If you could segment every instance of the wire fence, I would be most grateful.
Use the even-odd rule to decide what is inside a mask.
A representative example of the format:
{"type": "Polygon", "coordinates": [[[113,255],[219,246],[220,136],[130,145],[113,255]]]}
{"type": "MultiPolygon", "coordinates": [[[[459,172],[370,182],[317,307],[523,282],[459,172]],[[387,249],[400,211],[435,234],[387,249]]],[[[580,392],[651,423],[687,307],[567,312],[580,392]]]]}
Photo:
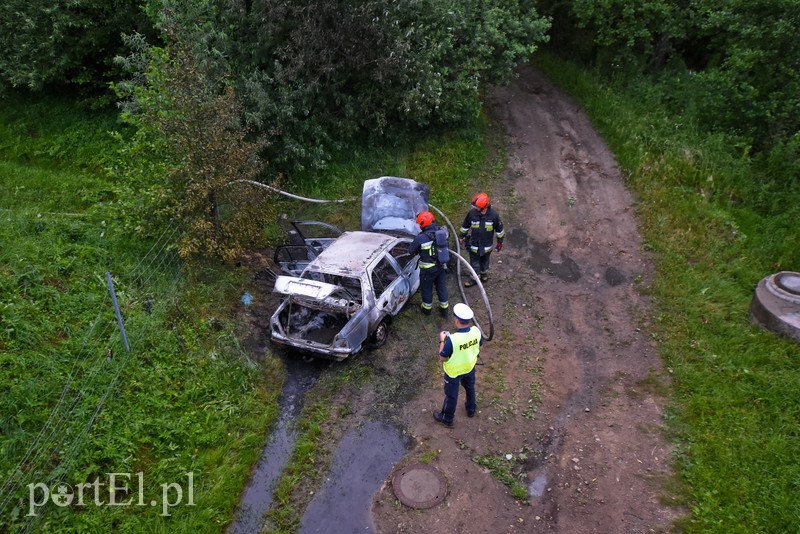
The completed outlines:
{"type": "MultiPolygon", "coordinates": [[[[36,529],[46,511],[46,507],[39,508],[35,515],[28,514],[25,505],[31,485],[42,484],[49,488],[59,485],[76,465],[92,428],[111,395],[118,386],[123,372],[136,357],[136,351],[147,331],[143,328],[128,330],[130,351],[125,349],[110,296],[107,290],[95,319],[89,326],[80,350],[73,356],[70,370],[60,395],[45,423],[0,487],[0,531],[30,532],[36,529]]],[[[128,273],[115,277],[114,285],[124,289],[119,311],[123,320],[138,311],[150,314],[154,306],[166,306],[177,294],[181,283],[180,260],[173,246],[178,228],[170,225],[153,244],[148,251],[128,273]],[[158,299],[154,299],[147,291],[155,279],[159,281],[158,299]]]]}

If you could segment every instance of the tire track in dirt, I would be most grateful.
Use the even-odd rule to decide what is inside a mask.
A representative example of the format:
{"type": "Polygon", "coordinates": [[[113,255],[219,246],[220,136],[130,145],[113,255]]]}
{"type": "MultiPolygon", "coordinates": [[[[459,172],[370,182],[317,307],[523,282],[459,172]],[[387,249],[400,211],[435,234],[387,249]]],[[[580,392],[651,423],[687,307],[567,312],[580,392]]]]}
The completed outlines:
{"type": "Polygon", "coordinates": [[[493,254],[492,278],[487,288],[494,310],[496,337],[481,350],[486,365],[478,369],[479,415],[472,420],[457,412],[455,428],[449,430],[435,423],[430,414],[441,406],[441,376],[419,378],[421,394],[403,406],[400,417],[415,442],[403,463],[427,459],[447,476],[449,487],[446,502],[426,511],[411,510],[399,505],[387,483],[374,501],[373,514],[379,532],[426,532],[435,529],[450,532],[643,532],[668,530],[680,511],[661,504],[662,480],[670,475],[670,447],[661,434],[661,413],[666,400],[657,394],[668,380],[648,330],[651,304],[646,292],[653,273],[651,263],[641,250],[633,197],[626,191],[613,156],[581,111],[533,67],[525,67],[511,85],[491,91],[489,107],[494,118],[504,125],[510,142],[507,179],[493,191],[493,203],[503,216],[508,235],[504,252],[493,254]],[[508,490],[472,459],[477,455],[506,456],[523,459],[532,496],[529,503],[514,499],[508,490]]]}

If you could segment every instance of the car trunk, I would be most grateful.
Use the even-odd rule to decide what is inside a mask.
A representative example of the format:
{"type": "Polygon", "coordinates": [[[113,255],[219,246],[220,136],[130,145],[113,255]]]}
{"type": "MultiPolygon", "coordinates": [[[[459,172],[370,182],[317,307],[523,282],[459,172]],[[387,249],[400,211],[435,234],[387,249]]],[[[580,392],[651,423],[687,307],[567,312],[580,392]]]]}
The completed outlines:
{"type": "Polygon", "coordinates": [[[335,337],[348,322],[350,315],[346,309],[331,307],[324,307],[314,304],[300,301],[290,300],[278,316],[278,321],[286,336],[292,339],[312,342],[324,345],[332,345],[335,337]]]}

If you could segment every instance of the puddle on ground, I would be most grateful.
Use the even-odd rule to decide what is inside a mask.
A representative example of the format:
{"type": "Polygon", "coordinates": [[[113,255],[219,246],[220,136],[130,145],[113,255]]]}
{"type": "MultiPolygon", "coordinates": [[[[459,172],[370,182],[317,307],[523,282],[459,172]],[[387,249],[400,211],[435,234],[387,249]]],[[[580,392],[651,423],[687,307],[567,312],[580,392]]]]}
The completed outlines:
{"type": "Polygon", "coordinates": [[[275,483],[282,473],[286,463],[294,448],[296,437],[294,421],[300,412],[305,392],[312,387],[323,368],[327,363],[320,360],[304,361],[298,357],[290,355],[285,361],[287,375],[279,401],[280,414],[277,422],[264,448],[241,499],[235,519],[228,530],[228,534],[251,534],[260,531],[263,515],[271,505],[275,483]]]}
{"type": "Polygon", "coordinates": [[[371,515],[372,498],[390,474],[393,467],[405,454],[408,442],[396,428],[377,422],[367,422],[362,426],[347,433],[341,441],[332,462],[330,471],[323,484],[307,508],[301,522],[299,533],[335,532],[340,533],[363,533],[376,532],[371,515]]]}
{"type": "Polygon", "coordinates": [[[529,486],[528,491],[529,496],[534,497],[541,497],[544,493],[546,488],[547,482],[547,478],[546,474],[542,473],[535,477],[529,486]]]}

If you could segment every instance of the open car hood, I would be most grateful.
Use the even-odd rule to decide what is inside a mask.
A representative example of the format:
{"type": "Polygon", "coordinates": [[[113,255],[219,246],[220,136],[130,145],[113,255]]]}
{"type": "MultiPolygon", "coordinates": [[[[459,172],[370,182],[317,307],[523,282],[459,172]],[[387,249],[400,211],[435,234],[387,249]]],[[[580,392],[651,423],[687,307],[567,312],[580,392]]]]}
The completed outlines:
{"type": "Polygon", "coordinates": [[[314,304],[335,308],[350,308],[361,303],[353,300],[353,295],[344,287],[317,281],[288,276],[278,276],[275,282],[274,291],[313,305],[314,304]]]}
{"type": "Polygon", "coordinates": [[[407,178],[391,177],[382,177],[364,181],[362,197],[362,231],[392,231],[414,236],[420,232],[416,222],[416,216],[419,212],[428,210],[429,190],[428,186],[407,178]]]}
{"type": "Polygon", "coordinates": [[[290,295],[304,297],[314,300],[322,300],[343,289],[339,286],[317,281],[288,276],[278,276],[275,282],[274,291],[286,295],[290,295]]]}

